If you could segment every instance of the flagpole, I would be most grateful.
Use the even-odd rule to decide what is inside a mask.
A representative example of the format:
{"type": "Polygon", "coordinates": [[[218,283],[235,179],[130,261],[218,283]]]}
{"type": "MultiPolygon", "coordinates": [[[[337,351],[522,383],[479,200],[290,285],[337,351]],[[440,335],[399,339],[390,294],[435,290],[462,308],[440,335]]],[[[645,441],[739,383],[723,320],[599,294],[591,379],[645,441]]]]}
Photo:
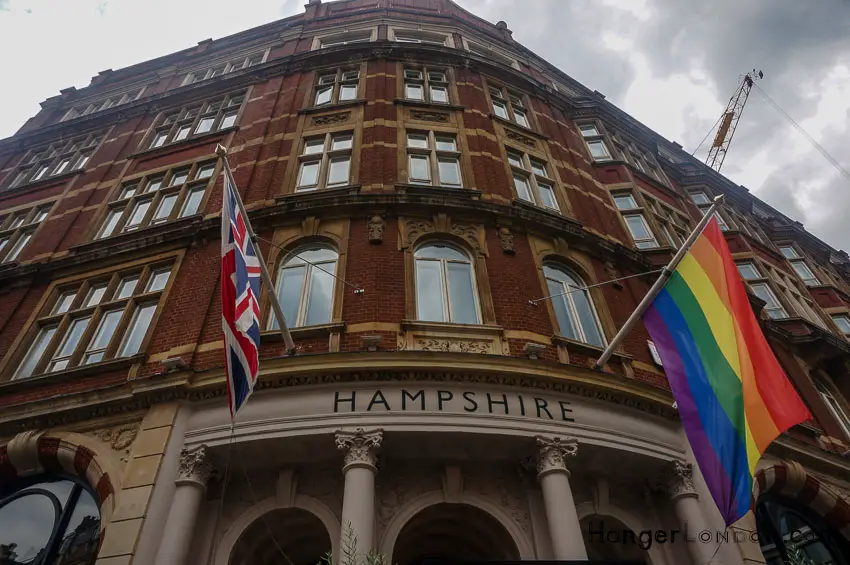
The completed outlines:
{"type": "Polygon", "coordinates": [[[601,369],[637,321],[647,309],[659,293],[669,278],[700,235],[718,207],[722,204],[724,198],[722,194],[714,198],[713,203],[703,216],[694,229],[675,254],[669,263],[662,270],[658,278],[622,327],[610,342],[592,368],[601,369]]]}
{"type": "Polygon", "coordinates": [[[217,155],[222,159],[225,172],[234,188],[235,198],[238,208],[244,219],[247,233],[255,248],[261,272],[262,281],[266,286],[272,309],[281,331],[287,354],[293,355],[296,349],[289,330],[280,304],[277,296],[265,261],[257,243],[258,238],[250,223],[240,195],[227,159],[227,150],[220,143],[216,148],[217,155]]]}

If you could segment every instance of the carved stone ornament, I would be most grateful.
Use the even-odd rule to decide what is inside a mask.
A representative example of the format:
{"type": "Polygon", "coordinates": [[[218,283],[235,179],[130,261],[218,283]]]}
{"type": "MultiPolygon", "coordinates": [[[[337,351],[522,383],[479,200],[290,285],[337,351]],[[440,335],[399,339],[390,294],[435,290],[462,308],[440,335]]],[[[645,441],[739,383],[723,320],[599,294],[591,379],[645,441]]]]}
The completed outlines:
{"type": "Polygon", "coordinates": [[[577,454],[578,444],[577,440],[573,438],[563,438],[557,437],[549,438],[542,436],[536,436],[536,444],[538,449],[537,458],[537,469],[538,477],[554,471],[567,471],[566,460],[569,457],[573,457],[577,454]]]}
{"type": "Polygon", "coordinates": [[[511,255],[515,254],[514,241],[514,235],[509,228],[505,227],[501,227],[499,230],[499,235],[501,247],[502,251],[506,254],[510,254],[511,255]]]}
{"type": "Polygon", "coordinates": [[[370,243],[381,243],[383,240],[383,234],[385,226],[385,222],[382,216],[378,215],[372,215],[368,222],[368,238],[370,243]]]}
{"type": "Polygon", "coordinates": [[[206,486],[207,482],[214,472],[214,468],[206,445],[203,445],[191,451],[185,448],[181,452],[178,471],[177,483],[188,482],[194,482],[206,486]]]}
{"type": "Polygon", "coordinates": [[[312,125],[317,126],[324,126],[340,124],[348,121],[350,116],[350,112],[341,112],[339,113],[317,116],[313,117],[311,121],[312,125]]]}
{"type": "Polygon", "coordinates": [[[129,449],[136,437],[140,426],[140,422],[130,423],[106,429],[88,432],[93,436],[110,446],[113,450],[121,453],[119,458],[124,464],[129,460],[129,449]]]}
{"type": "Polygon", "coordinates": [[[343,473],[351,466],[365,466],[375,469],[377,462],[377,456],[376,451],[380,447],[383,437],[383,429],[372,430],[367,432],[362,428],[357,428],[352,432],[340,430],[336,432],[335,440],[337,448],[341,450],[347,450],[344,458],[343,473]]]}
{"type": "Polygon", "coordinates": [[[449,122],[449,114],[441,112],[414,110],[410,114],[411,118],[415,120],[437,122],[449,122]]]}
{"type": "Polygon", "coordinates": [[[506,135],[509,139],[525,145],[531,147],[536,147],[537,143],[534,139],[511,130],[507,130],[506,135]]]}
{"type": "Polygon", "coordinates": [[[419,220],[408,220],[405,224],[405,231],[407,238],[406,245],[411,246],[421,236],[435,231],[435,227],[433,221],[419,220]]]}
{"type": "Polygon", "coordinates": [[[696,492],[693,481],[693,469],[692,464],[677,460],[666,466],[659,479],[659,489],[673,499],[686,495],[696,495],[696,492]]]}
{"type": "Polygon", "coordinates": [[[430,351],[455,352],[468,353],[491,354],[491,342],[487,341],[446,338],[424,338],[420,337],[415,340],[415,350],[430,351]]]}

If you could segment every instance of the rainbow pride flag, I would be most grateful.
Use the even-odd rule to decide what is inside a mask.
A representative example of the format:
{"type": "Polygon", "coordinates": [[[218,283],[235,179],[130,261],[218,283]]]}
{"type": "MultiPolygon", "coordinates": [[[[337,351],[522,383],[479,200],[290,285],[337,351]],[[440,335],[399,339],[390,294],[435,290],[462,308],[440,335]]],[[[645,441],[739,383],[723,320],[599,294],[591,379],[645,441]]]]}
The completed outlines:
{"type": "Polygon", "coordinates": [[[704,479],[728,526],[738,520],[750,509],[753,477],[758,460],[775,438],[790,427],[812,418],[774,356],[757,322],[738,271],[716,219],[712,218],[642,317],[657,348],[673,392],[685,431],[704,479]]]}

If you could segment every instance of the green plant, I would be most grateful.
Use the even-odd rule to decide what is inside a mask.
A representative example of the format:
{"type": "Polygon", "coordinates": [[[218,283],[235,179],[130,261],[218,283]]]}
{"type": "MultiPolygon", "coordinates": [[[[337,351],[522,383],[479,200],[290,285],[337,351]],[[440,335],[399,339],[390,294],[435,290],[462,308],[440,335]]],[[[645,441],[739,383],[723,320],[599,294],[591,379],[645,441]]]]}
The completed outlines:
{"type": "MultiPolygon", "coordinates": [[[[357,538],[350,523],[345,527],[341,550],[341,558],[338,565],[383,565],[387,562],[384,555],[375,551],[371,551],[361,556],[362,560],[358,558],[357,545],[357,538]]],[[[320,560],[319,565],[334,565],[334,559],[333,554],[330,550],[320,560]]]]}

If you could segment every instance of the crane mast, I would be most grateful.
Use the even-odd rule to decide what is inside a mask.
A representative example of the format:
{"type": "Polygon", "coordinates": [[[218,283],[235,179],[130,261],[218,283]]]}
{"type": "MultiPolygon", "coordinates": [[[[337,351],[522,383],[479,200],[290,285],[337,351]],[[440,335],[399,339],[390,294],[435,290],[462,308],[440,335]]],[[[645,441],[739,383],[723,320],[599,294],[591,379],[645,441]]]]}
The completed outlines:
{"type": "Polygon", "coordinates": [[[743,110],[755,80],[763,78],[763,72],[754,70],[743,77],[740,85],[729,101],[720,121],[717,132],[706,159],[706,164],[719,173],[743,110]]]}

